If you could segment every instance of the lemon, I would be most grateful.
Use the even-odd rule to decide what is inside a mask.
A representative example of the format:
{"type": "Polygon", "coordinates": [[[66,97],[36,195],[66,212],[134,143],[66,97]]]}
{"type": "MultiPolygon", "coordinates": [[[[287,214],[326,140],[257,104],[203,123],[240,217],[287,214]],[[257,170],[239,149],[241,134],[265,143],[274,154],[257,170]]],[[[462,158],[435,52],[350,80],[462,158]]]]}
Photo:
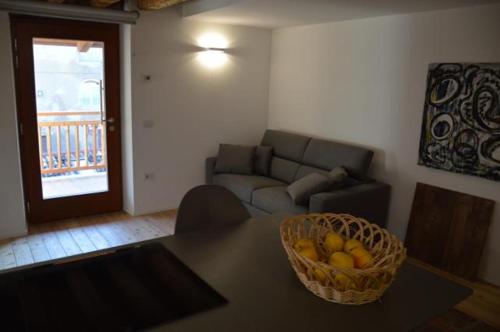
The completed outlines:
{"type": "Polygon", "coordinates": [[[324,240],[325,249],[329,252],[335,252],[340,251],[343,249],[344,245],[344,241],[342,237],[338,234],[334,232],[330,232],[326,234],[325,241],[324,240]]]}
{"type": "Polygon", "coordinates": [[[354,262],[354,267],[362,269],[367,268],[373,265],[373,257],[370,252],[363,248],[355,248],[350,252],[353,258],[354,262]]]}
{"type": "Polygon", "coordinates": [[[349,254],[339,251],[340,252],[335,252],[330,256],[329,260],[329,264],[336,267],[345,267],[350,268],[354,267],[354,263],[353,258],[349,254]]]}
{"type": "Polygon", "coordinates": [[[299,238],[301,239],[297,240],[293,246],[294,249],[298,251],[301,251],[302,249],[309,248],[315,248],[313,240],[308,238],[299,238]]]}
{"type": "Polygon", "coordinates": [[[318,253],[314,247],[308,247],[310,248],[305,248],[297,252],[301,255],[301,256],[309,259],[313,261],[318,261],[319,259],[318,253]]]}
{"type": "Polygon", "coordinates": [[[346,241],[344,247],[344,251],[350,253],[353,249],[360,248],[364,248],[363,244],[358,240],[354,239],[351,239],[346,241]]]}
{"type": "Polygon", "coordinates": [[[342,288],[345,289],[351,286],[352,282],[350,278],[344,274],[337,274],[334,279],[337,284],[342,288]]]}
{"type": "Polygon", "coordinates": [[[321,270],[323,269],[316,268],[313,273],[317,280],[322,282],[325,281],[327,277],[325,271],[321,270]]]}

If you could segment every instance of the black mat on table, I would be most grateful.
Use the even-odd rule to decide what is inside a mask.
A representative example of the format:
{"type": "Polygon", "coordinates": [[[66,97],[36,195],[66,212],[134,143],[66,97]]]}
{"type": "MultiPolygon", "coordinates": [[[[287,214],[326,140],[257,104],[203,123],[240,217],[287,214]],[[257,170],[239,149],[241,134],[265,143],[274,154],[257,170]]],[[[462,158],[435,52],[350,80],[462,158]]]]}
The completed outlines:
{"type": "Polygon", "coordinates": [[[59,265],[52,265],[0,275],[0,293],[1,331],[72,331],[136,331],[159,325],[225,304],[226,300],[202,280],[172,254],[159,244],[150,244],[137,248],[127,249],[114,253],[59,265]]]}

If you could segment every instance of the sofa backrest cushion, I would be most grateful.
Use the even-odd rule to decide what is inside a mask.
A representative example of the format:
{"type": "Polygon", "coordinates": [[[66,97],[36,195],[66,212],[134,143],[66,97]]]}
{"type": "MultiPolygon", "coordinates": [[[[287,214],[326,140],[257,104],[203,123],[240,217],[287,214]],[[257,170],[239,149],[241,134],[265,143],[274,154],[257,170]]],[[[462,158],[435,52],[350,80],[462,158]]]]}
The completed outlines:
{"type": "Polygon", "coordinates": [[[266,146],[273,146],[273,155],[285,159],[301,163],[305,151],[311,139],[310,137],[299,135],[289,133],[275,130],[266,130],[266,131],[262,140],[261,145],[266,146]]]}
{"type": "Polygon", "coordinates": [[[327,176],[329,172],[325,170],[318,168],[305,165],[301,165],[298,169],[294,179],[294,181],[298,180],[310,174],[315,173],[327,176]]]}
{"type": "Polygon", "coordinates": [[[274,156],[271,161],[270,176],[273,178],[289,183],[294,182],[296,174],[300,166],[300,164],[296,162],[274,156]]]}
{"type": "Polygon", "coordinates": [[[260,145],[256,147],[255,153],[254,166],[254,170],[255,174],[266,176],[269,176],[270,167],[272,156],[272,147],[270,146],[260,146],[260,145]]]}
{"type": "Polygon", "coordinates": [[[331,170],[338,166],[342,166],[352,175],[363,179],[365,176],[373,156],[373,151],[367,149],[346,144],[312,138],[304,154],[303,160],[303,164],[309,165],[327,170],[331,170]]]}

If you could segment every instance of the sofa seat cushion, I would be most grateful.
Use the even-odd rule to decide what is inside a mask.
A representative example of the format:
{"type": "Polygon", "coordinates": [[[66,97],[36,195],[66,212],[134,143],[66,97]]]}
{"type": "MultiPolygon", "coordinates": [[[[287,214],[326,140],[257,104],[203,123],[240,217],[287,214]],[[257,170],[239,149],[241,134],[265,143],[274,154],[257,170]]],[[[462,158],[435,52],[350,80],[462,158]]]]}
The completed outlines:
{"type": "Polygon", "coordinates": [[[252,196],[252,205],[260,209],[270,213],[284,212],[294,214],[301,214],[307,212],[307,207],[299,205],[295,205],[286,190],[286,186],[274,186],[276,187],[271,187],[259,189],[255,190],[252,196]]]}
{"type": "Polygon", "coordinates": [[[249,175],[229,174],[217,174],[213,176],[213,184],[219,185],[224,187],[228,189],[234,193],[239,199],[248,203],[251,203],[252,193],[257,189],[276,186],[284,186],[285,183],[274,179],[262,176],[249,175]]]}

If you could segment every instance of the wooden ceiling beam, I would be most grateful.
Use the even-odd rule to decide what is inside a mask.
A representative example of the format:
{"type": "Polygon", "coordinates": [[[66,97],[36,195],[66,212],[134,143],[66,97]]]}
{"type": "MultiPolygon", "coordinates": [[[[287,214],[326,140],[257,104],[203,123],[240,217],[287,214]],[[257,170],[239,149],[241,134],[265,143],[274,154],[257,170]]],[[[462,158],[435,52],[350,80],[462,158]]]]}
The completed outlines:
{"type": "Polygon", "coordinates": [[[145,10],[156,10],[173,6],[184,2],[189,1],[190,0],[136,0],[138,9],[145,10]]]}
{"type": "MultiPolygon", "coordinates": [[[[137,4],[138,9],[145,10],[156,10],[173,6],[191,0],[135,0],[137,4]]],[[[122,3],[123,4],[122,0],[44,0],[50,3],[54,3],[59,4],[64,3],[90,6],[98,8],[106,8],[114,5],[118,3],[122,3]]]]}

